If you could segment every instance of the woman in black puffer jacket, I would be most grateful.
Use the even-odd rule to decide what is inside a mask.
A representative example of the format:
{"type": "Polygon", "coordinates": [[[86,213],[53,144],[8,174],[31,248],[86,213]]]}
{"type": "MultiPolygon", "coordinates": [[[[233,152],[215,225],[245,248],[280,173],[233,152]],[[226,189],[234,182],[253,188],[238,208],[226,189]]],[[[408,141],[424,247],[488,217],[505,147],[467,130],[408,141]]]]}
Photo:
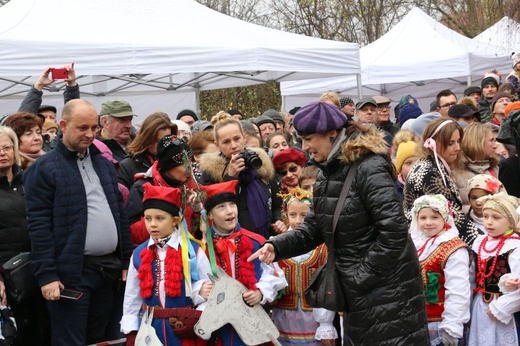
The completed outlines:
{"type": "Polygon", "coordinates": [[[337,201],[349,169],[357,162],[357,171],[342,209],[334,239],[335,253],[335,265],[339,272],[343,291],[347,304],[344,324],[345,330],[344,345],[429,345],[425,304],[419,264],[414,246],[408,234],[407,222],[395,188],[390,161],[382,133],[374,129],[359,128],[357,124],[350,122],[347,126],[347,118],[335,107],[318,101],[300,109],[294,117],[293,124],[303,141],[303,149],[311,154],[313,163],[321,169],[314,188],[314,213],[309,213],[305,221],[295,231],[280,235],[269,241],[256,255],[267,263],[305,253],[324,242],[329,246],[332,235],[332,220],[337,201]]]}

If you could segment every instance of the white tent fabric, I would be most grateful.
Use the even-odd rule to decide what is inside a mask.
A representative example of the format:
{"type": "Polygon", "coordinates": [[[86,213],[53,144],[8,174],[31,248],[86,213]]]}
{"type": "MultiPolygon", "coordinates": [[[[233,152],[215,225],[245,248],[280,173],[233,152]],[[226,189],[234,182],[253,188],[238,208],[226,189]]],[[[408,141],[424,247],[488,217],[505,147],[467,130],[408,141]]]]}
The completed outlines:
{"type": "MultiPolygon", "coordinates": [[[[384,95],[397,102],[401,96],[410,94],[419,99],[427,99],[431,101],[440,90],[449,88],[460,95],[470,79],[477,85],[486,71],[496,68],[500,70],[509,65],[508,58],[502,52],[501,48],[475,41],[457,33],[436,21],[418,8],[413,8],[397,25],[376,41],[360,49],[361,75],[364,96],[384,95]]],[[[288,109],[296,105],[302,105],[303,95],[310,101],[315,99],[321,93],[327,91],[335,91],[343,94],[356,95],[356,78],[351,76],[281,82],[281,90],[284,100],[284,108],[288,109]],[[297,99],[290,97],[300,95],[297,99]]]]}
{"type": "Polygon", "coordinates": [[[499,21],[475,37],[473,40],[486,44],[503,47],[505,55],[510,55],[515,52],[520,52],[520,23],[506,16],[499,21]]]}
{"type": "Polygon", "coordinates": [[[0,8],[0,99],[24,94],[46,66],[57,67],[74,62],[77,73],[84,76],[79,82],[84,96],[109,95],[116,98],[119,92],[134,92],[137,96],[149,91],[161,91],[166,95],[179,90],[197,91],[257,84],[266,82],[359,73],[359,48],[358,44],[324,40],[275,30],[238,20],[212,10],[192,0],[88,0],[13,0],[0,8]]]}

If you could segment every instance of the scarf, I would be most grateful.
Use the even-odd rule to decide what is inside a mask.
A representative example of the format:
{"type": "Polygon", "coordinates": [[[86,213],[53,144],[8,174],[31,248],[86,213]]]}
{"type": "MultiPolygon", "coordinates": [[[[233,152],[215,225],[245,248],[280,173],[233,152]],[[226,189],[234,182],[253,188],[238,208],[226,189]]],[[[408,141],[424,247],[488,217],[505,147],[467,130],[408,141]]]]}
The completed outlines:
{"type": "Polygon", "coordinates": [[[247,206],[249,211],[249,217],[251,220],[252,230],[268,239],[270,234],[269,233],[272,217],[271,210],[269,204],[269,197],[266,193],[262,181],[259,179],[257,171],[247,168],[240,173],[240,182],[244,184],[247,192],[247,206]]]}

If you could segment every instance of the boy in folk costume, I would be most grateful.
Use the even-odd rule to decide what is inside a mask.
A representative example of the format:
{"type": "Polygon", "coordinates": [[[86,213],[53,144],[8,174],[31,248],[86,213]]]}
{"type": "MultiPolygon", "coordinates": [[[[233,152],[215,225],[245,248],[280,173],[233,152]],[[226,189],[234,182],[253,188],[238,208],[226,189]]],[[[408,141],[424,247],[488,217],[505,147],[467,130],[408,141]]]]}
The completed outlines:
{"type": "MultiPolygon", "coordinates": [[[[239,180],[232,180],[227,182],[210,185],[202,187],[206,194],[204,207],[212,224],[210,231],[213,243],[215,249],[216,263],[221,268],[230,276],[242,283],[249,291],[242,296],[243,300],[250,306],[272,302],[276,297],[279,290],[287,286],[284,274],[277,265],[266,265],[257,259],[251,262],[247,262],[248,258],[262,246],[265,240],[262,236],[242,228],[238,222],[238,211],[236,203],[236,187],[239,180]]],[[[212,335],[218,345],[229,346],[238,346],[245,345],[232,326],[228,324],[223,327],[212,335]]]]}
{"type": "Polygon", "coordinates": [[[133,346],[143,311],[154,309],[152,326],[163,345],[179,345],[186,346],[205,345],[205,341],[192,336],[179,337],[174,330],[178,326],[177,319],[182,319],[181,310],[174,308],[190,308],[205,302],[209,295],[211,284],[207,275],[211,270],[209,262],[203,249],[199,248],[199,243],[189,238],[187,229],[179,230],[178,226],[182,220],[179,216],[181,197],[181,191],[177,188],[154,186],[148,183],[143,185],[144,193],[143,201],[144,213],[144,221],[151,238],[135,249],[130,262],[123,306],[123,317],[121,321],[121,331],[127,335],[127,346],[133,346]]]}
{"type": "MultiPolygon", "coordinates": [[[[337,332],[333,325],[333,321],[336,314],[335,312],[320,308],[313,309],[307,302],[304,295],[304,291],[310,282],[313,271],[325,263],[327,259],[327,247],[323,244],[305,254],[277,262],[284,271],[289,285],[284,289],[281,297],[277,300],[272,312],[273,321],[280,333],[279,342],[283,345],[303,345],[310,346],[333,345],[338,337],[337,332]]],[[[283,198],[282,210],[284,221],[288,227],[288,231],[294,231],[303,221],[312,204],[312,193],[296,187],[292,189],[286,194],[279,195],[283,198]]]]}
{"type": "Polygon", "coordinates": [[[517,314],[520,310],[520,294],[502,294],[502,290],[509,272],[515,278],[520,278],[520,237],[517,232],[516,226],[519,220],[519,216],[515,210],[520,206],[517,198],[502,192],[497,194],[481,197],[478,202],[483,203],[483,222],[487,234],[477,238],[472,247],[476,259],[475,278],[476,286],[475,290],[476,294],[472,307],[472,318],[469,337],[469,345],[480,346],[511,345],[518,345],[517,322],[517,314]]]}
{"type": "Polygon", "coordinates": [[[470,278],[470,260],[467,246],[458,236],[458,232],[452,217],[449,203],[443,195],[425,195],[415,199],[412,211],[412,220],[410,231],[420,262],[425,294],[431,345],[437,345],[454,346],[458,345],[463,336],[465,323],[470,320],[470,301],[471,297],[470,278]]]}

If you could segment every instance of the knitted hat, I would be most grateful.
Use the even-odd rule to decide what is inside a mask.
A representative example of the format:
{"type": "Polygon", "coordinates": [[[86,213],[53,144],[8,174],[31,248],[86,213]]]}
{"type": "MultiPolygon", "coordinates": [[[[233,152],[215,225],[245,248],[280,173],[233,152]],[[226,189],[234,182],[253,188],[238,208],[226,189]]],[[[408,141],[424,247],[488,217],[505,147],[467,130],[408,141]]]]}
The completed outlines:
{"type": "Polygon", "coordinates": [[[498,71],[494,70],[493,71],[487,72],[484,76],[481,82],[481,89],[484,89],[488,84],[492,84],[496,86],[498,89],[498,87],[500,83],[501,76],[499,75],[498,71]]]}
{"type": "Polygon", "coordinates": [[[206,195],[204,205],[204,207],[208,213],[216,206],[221,203],[226,202],[232,202],[237,203],[236,196],[236,191],[239,180],[231,180],[229,181],[210,185],[202,186],[200,187],[205,191],[206,195]]]}
{"type": "Polygon", "coordinates": [[[47,131],[53,128],[58,129],[58,126],[55,121],[48,119],[46,119],[43,125],[43,128],[47,131]]]}
{"type": "Polygon", "coordinates": [[[240,122],[242,126],[243,131],[256,131],[255,127],[254,126],[249,119],[242,119],[244,120],[240,120],[240,122]]]}
{"type": "Polygon", "coordinates": [[[171,169],[184,163],[185,155],[188,155],[188,160],[193,156],[192,152],[185,140],[181,139],[174,135],[167,135],[160,139],[157,145],[157,151],[158,167],[160,171],[167,171],[171,169]]]}
{"type": "Polygon", "coordinates": [[[442,116],[437,112],[432,112],[430,113],[426,113],[421,115],[417,118],[414,121],[409,130],[416,136],[420,138],[422,137],[422,134],[425,128],[428,124],[430,122],[435,119],[442,116]]]}
{"type": "Polygon", "coordinates": [[[399,122],[402,128],[402,126],[408,121],[406,120],[415,119],[424,113],[422,111],[417,104],[413,103],[409,103],[400,109],[399,118],[399,122]]]}
{"type": "Polygon", "coordinates": [[[263,113],[262,116],[266,116],[272,119],[274,120],[272,121],[281,121],[284,125],[285,127],[285,122],[284,118],[280,115],[280,113],[273,109],[269,109],[263,113]]]}
{"type": "Polygon", "coordinates": [[[473,189],[481,189],[486,191],[491,194],[496,194],[500,192],[506,192],[502,183],[497,179],[490,175],[486,174],[479,174],[469,179],[468,183],[469,193],[473,189]]]}
{"type": "MultiPolygon", "coordinates": [[[[177,126],[178,131],[186,131],[190,133],[191,135],[191,129],[189,125],[183,121],[179,120],[171,120],[171,122],[177,126]]],[[[181,137],[183,136],[178,136],[181,137]]]]}
{"type": "Polygon", "coordinates": [[[400,110],[401,110],[406,106],[410,104],[414,104],[418,106],[418,102],[417,101],[414,97],[410,95],[408,95],[401,97],[401,98],[398,105],[399,105],[400,110]]]}
{"type": "Polygon", "coordinates": [[[329,104],[325,102],[313,102],[301,108],[295,115],[293,119],[293,125],[299,135],[303,135],[315,133],[324,133],[344,127],[348,120],[345,114],[337,106],[329,104]]]}
{"type": "Polygon", "coordinates": [[[507,105],[504,111],[504,114],[506,118],[511,112],[518,110],[520,110],[520,101],[516,101],[507,105]]]}
{"type": "Polygon", "coordinates": [[[276,129],[276,124],[273,119],[267,116],[263,115],[262,115],[253,119],[252,121],[259,127],[264,124],[269,123],[271,123],[276,129]]]}
{"type": "Polygon", "coordinates": [[[349,104],[354,104],[354,102],[350,97],[346,96],[341,96],[339,100],[340,100],[340,107],[342,108],[349,104]]]}
{"type": "Polygon", "coordinates": [[[243,119],[243,114],[239,111],[235,109],[232,109],[227,112],[228,114],[233,116],[234,115],[240,115],[243,119]]]}
{"type": "Polygon", "coordinates": [[[305,166],[307,159],[305,154],[301,151],[294,148],[288,148],[277,153],[272,160],[273,164],[276,169],[286,162],[294,162],[302,166],[305,166]]]}
{"type": "Polygon", "coordinates": [[[144,193],[143,196],[143,210],[150,209],[159,209],[169,213],[174,216],[178,216],[179,215],[181,200],[181,190],[177,188],[162,186],[155,186],[149,183],[145,183],[143,186],[144,193]]]}
{"type": "Polygon", "coordinates": [[[464,96],[469,96],[475,93],[477,93],[481,94],[482,92],[481,88],[480,88],[476,86],[471,86],[467,88],[466,88],[463,93],[464,96]]]}
{"type": "Polygon", "coordinates": [[[516,64],[520,63],[520,52],[515,54],[512,57],[513,62],[512,65],[513,69],[516,65],[516,64]]]}
{"type": "Polygon", "coordinates": [[[199,120],[195,112],[189,109],[185,109],[181,111],[177,114],[176,120],[180,120],[183,116],[189,116],[193,118],[195,122],[196,121],[199,120]]]}
{"type": "Polygon", "coordinates": [[[401,169],[403,164],[407,159],[411,157],[418,156],[417,151],[416,153],[417,147],[416,142],[412,141],[406,141],[408,142],[404,142],[400,143],[397,149],[396,156],[396,160],[395,164],[397,172],[401,173],[401,169]]]}
{"type": "Polygon", "coordinates": [[[205,120],[197,120],[190,127],[192,135],[198,132],[206,130],[212,129],[213,127],[209,121],[205,120]]]}
{"type": "Polygon", "coordinates": [[[360,110],[362,108],[367,104],[371,104],[375,107],[377,107],[377,103],[375,99],[371,97],[362,98],[357,104],[356,102],[356,110],[360,110]]]}
{"type": "Polygon", "coordinates": [[[497,92],[493,98],[492,97],[490,108],[491,113],[493,113],[494,112],[494,108],[497,101],[502,98],[508,98],[512,103],[512,97],[509,93],[505,92],[497,92]]]}
{"type": "Polygon", "coordinates": [[[128,102],[123,100],[110,100],[112,101],[107,101],[102,104],[101,109],[99,115],[101,116],[105,115],[109,115],[113,117],[121,117],[136,116],[133,111],[132,108],[128,102]]]}
{"type": "Polygon", "coordinates": [[[506,192],[501,192],[497,194],[484,196],[478,199],[477,201],[483,204],[483,210],[487,209],[491,209],[497,211],[506,218],[509,222],[513,229],[520,219],[520,215],[515,211],[520,205],[519,201],[516,197],[508,195],[506,192]]]}
{"type": "Polygon", "coordinates": [[[457,119],[462,118],[469,118],[473,117],[475,113],[478,113],[476,111],[472,110],[469,106],[462,104],[456,104],[451,107],[450,107],[448,111],[448,115],[449,117],[457,119]]]}

